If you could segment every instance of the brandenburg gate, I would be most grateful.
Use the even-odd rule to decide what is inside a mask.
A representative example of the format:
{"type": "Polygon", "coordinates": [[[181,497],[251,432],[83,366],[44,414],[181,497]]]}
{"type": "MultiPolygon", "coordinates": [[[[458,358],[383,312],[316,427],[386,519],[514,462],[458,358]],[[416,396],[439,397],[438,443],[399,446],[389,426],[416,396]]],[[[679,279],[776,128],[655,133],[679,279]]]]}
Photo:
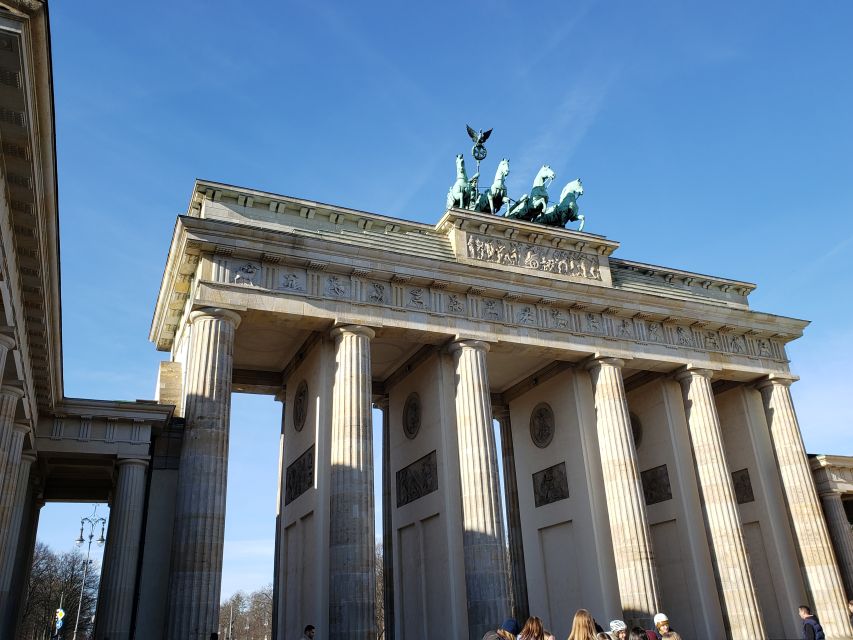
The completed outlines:
{"type": "Polygon", "coordinates": [[[297,638],[305,624],[316,624],[319,638],[374,638],[376,538],[384,540],[386,638],[446,636],[476,639],[509,615],[539,615],[558,637],[567,636],[573,610],[585,606],[602,622],[617,617],[649,627],[655,611],[676,612],[683,637],[749,639],[797,636],[801,602],[814,605],[830,638],[849,636],[844,589],[792,405],[786,344],[800,336],[807,322],[750,310],[748,298],[754,284],[615,258],[619,243],[604,237],[452,205],[434,226],[216,183],[198,181],[187,213],[177,220],[153,321],[150,339],[170,357],[160,368],[159,402],[174,405],[183,425],[163,432],[181,441],[171,469],[151,471],[164,490],[152,495],[149,509],[174,516],[174,528],[146,541],[146,564],[141,592],[137,632],[163,624],[168,640],[204,639],[217,627],[224,529],[230,395],[234,391],[269,394],[282,401],[280,483],[276,541],[274,638],[297,638]],[[382,532],[374,531],[373,429],[382,430],[382,532]],[[372,406],[382,408],[382,424],[371,424],[372,406]]]}

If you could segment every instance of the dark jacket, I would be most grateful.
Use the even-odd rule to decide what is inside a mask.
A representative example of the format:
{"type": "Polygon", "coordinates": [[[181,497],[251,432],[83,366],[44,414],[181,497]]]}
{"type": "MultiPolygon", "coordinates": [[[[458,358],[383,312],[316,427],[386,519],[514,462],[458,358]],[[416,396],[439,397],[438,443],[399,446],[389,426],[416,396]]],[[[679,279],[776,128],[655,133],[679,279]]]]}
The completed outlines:
{"type": "Polygon", "coordinates": [[[815,616],[810,616],[803,619],[803,636],[804,640],[825,640],[825,634],[818,620],[815,616]]]}

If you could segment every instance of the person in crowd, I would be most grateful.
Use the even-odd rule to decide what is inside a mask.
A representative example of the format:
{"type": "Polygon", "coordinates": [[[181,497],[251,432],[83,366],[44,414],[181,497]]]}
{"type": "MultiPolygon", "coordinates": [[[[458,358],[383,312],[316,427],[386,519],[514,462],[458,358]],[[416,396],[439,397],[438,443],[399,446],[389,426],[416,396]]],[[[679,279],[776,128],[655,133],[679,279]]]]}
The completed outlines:
{"type": "Polygon", "coordinates": [[[547,630],[545,630],[544,633],[544,640],[556,640],[554,634],[547,630]]]}
{"type": "Polygon", "coordinates": [[[610,636],[615,640],[626,640],[628,633],[627,626],[623,620],[616,619],[609,623],[610,632],[610,636]]]}
{"type": "Polygon", "coordinates": [[[506,640],[500,636],[498,632],[494,630],[490,630],[485,633],[482,640],[506,640]]]}
{"type": "Polygon", "coordinates": [[[512,618],[507,618],[497,630],[498,635],[504,640],[516,640],[516,639],[520,632],[520,628],[518,622],[512,618]]]}
{"type": "Polygon", "coordinates": [[[606,632],[601,632],[596,634],[596,640],[612,640],[612,635],[606,632]]]}
{"type": "Polygon", "coordinates": [[[655,627],[654,632],[657,640],[661,640],[664,633],[671,631],[670,623],[667,615],[663,613],[656,613],[653,620],[655,627]]]}
{"type": "Polygon", "coordinates": [[[647,635],[645,630],[640,627],[636,626],[631,629],[628,640],[647,640],[647,635]]]}
{"type": "Polygon", "coordinates": [[[568,640],[596,640],[596,633],[595,624],[591,615],[586,609],[579,609],[576,613],[573,620],[572,627],[568,640]]]}
{"type": "Polygon", "coordinates": [[[825,640],[825,635],[817,617],[813,613],[809,606],[801,605],[798,610],[800,618],[803,620],[803,640],[825,640]]]}
{"type": "Polygon", "coordinates": [[[530,616],[518,636],[518,640],[544,640],[544,630],[541,619],[535,616],[530,616]]]}
{"type": "Polygon", "coordinates": [[[310,624],[305,626],[301,640],[313,640],[315,636],[315,626],[310,624]]]}
{"type": "Polygon", "coordinates": [[[663,636],[663,640],[682,640],[681,635],[674,631],[669,631],[665,633],[664,632],[663,636]]]}

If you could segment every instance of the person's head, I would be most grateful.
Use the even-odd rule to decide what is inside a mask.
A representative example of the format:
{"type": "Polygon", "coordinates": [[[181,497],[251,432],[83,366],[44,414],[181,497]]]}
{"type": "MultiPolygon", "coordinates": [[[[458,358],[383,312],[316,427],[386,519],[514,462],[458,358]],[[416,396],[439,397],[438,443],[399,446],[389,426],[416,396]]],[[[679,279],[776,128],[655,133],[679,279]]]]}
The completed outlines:
{"type": "Polygon", "coordinates": [[[601,632],[596,635],[596,640],[612,640],[611,637],[608,633],[604,632],[601,632]]]}
{"type": "Polygon", "coordinates": [[[682,640],[680,635],[676,632],[674,631],[670,631],[661,635],[666,640],[682,640]]]}
{"type": "Polygon", "coordinates": [[[516,635],[500,627],[495,633],[496,637],[502,640],[516,640],[516,635]]]}
{"type": "Polygon", "coordinates": [[[591,615],[586,609],[579,609],[576,613],[573,620],[572,627],[569,640],[594,640],[596,636],[595,624],[591,615]]]}
{"type": "Polygon", "coordinates": [[[648,636],[643,628],[635,626],[631,630],[629,635],[628,640],[648,640],[648,636]]]}
{"type": "Polygon", "coordinates": [[[609,627],[612,637],[618,640],[624,640],[627,638],[628,632],[627,626],[624,621],[617,619],[609,622],[609,627]]]}
{"type": "Polygon", "coordinates": [[[529,617],[520,633],[519,638],[525,640],[544,640],[544,630],[541,619],[535,616],[529,617]]]}
{"type": "Polygon", "coordinates": [[[315,628],[314,626],[309,624],[304,629],[304,635],[305,637],[310,639],[314,638],[315,632],[315,628]]]}
{"type": "Polygon", "coordinates": [[[848,603],[848,609],[852,614],[853,612],[853,600],[849,600],[848,603]]]}
{"type": "Polygon", "coordinates": [[[801,605],[798,610],[799,616],[804,619],[813,615],[811,609],[806,605],[801,605]]]}
{"type": "Polygon", "coordinates": [[[556,640],[555,636],[550,631],[546,630],[544,630],[543,634],[544,636],[544,640],[556,640]]]}
{"type": "MultiPolygon", "coordinates": [[[[518,622],[513,618],[507,618],[501,625],[498,630],[510,634],[513,638],[519,634],[520,628],[518,622]]],[[[502,637],[504,637],[502,633],[502,637]]]]}
{"type": "Polygon", "coordinates": [[[654,617],[654,623],[658,633],[662,635],[670,630],[670,624],[668,618],[665,614],[661,613],[657,613],[654,617]]]}

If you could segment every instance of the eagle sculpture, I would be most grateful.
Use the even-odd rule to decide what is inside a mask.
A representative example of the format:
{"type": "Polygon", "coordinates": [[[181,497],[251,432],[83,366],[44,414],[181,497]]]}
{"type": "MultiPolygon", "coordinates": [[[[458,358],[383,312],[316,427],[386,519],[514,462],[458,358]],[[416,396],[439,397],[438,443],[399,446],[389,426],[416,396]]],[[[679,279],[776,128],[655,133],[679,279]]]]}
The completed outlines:
{"type": "Polygon", "coordinates": [[[466,125],[467,130],[468,134],[475,145],[481,145],[486,142],[492,132],[492,128],[485,132],[481,128],[478,133],[472,128],[468,125],[466,125]]]}

